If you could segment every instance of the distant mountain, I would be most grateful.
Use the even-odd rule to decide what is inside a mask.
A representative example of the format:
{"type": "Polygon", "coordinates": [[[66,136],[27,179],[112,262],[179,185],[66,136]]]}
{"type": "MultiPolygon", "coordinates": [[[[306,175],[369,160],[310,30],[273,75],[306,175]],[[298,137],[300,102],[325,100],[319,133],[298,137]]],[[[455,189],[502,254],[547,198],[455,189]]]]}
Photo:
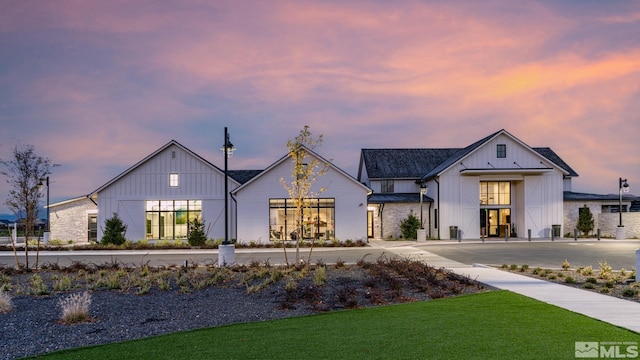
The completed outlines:
{"type": "Polygon", "coordinates": [[[12,214],[0,213],[0,220],[16,221],[16,217],[12,214]]]}

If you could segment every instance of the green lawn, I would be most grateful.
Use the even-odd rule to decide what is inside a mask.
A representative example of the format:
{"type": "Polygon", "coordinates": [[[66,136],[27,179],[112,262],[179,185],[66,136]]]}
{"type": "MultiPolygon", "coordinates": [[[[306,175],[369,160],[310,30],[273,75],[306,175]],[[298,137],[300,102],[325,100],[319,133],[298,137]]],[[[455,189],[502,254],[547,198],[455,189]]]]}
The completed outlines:
{"type": "Polygon", "coordinates": [[[432,301],[328,313],[304,317],[264,322],[232,325],[167,335],[122,343],[71,350],[50,354],[47,359],[300,359],[567,359],[573,359],[575,355],[575,342],[602,341],[612,342],[639,341],[640,335],[596,320],[507,291],[496,291],[432,301]]]}

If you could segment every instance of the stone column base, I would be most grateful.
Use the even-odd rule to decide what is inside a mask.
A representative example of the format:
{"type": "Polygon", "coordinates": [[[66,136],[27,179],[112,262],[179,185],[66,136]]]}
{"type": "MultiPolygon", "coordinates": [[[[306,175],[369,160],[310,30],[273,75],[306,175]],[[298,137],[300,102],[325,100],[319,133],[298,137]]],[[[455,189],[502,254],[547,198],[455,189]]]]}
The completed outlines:
{"type": "Polygon", "coordinates": [[[626,232],[624,226],[618,226],[616,229],[616,240],[622,240],[626,239],[626,232]]]}

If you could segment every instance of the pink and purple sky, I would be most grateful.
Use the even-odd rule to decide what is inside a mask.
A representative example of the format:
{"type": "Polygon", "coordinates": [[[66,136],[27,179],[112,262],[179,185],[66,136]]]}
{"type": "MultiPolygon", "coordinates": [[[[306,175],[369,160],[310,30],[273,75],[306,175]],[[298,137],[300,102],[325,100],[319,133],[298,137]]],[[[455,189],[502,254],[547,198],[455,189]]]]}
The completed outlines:
{"type": "MultiPolygon", "coordinates": [[[[7,159],[17,144],[34,144],[37,153],[61,164],[51,176],[51,202],[88,194],[173,138],[222,168],[223,127],[227,126],[237,151],[229,163],[230,169],[263,169],[286,153],[286,143],[307,123],[315,135],[323,134],[324,142],[318,152],[355,177],[361,148],[462,147],[503,128],[532,147],[549,146],[581,175],[573,181],[573,191],[605,194],[618,192],[618,177],[628,178],[632,194],[640,185],[640,1],[622,1],[161,1],[0,0],[0,158],[7,159]]],[[[3,179],[0,183],[1,214],[9,187],[3,179]]]]}

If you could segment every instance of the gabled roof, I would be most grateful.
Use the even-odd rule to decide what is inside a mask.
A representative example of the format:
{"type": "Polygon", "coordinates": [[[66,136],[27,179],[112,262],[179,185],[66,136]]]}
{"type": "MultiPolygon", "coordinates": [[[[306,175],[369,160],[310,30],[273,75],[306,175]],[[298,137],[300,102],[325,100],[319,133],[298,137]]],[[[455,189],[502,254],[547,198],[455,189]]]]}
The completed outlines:
{"type": "MultiPolygon", "coordinates": [[[[92,196],[105,189],[142,165],[171,146],[176,146],[181,149],[198,159],[208,166],[213,170],[219,172],[220,174],[224,174],[224,171],[219,168],[189,149],[179,143],[175,140],[172,140],[166,144],[143,159],[131,167],[109,181],[88,195],[92,196]]],[[[232,177],[232,181],[239,182],[236,180],[232,177]]]]}
{"type": "Polygon", "coordinates": [[[479,140],[464,148],[425,148],[381,149],[361,149],[360,172],[364,163],[369,179],[421,179],[425,181],[438,175],[481,147],[494,138],[501,134],[505,134],[523,146],[531,149],[563,170],[567,176],[575,177],[579,175],[553,151],[547,147],[532,148],[502,129],[479,140]]]}
{"type": "MultiPolygon", "coordinates": [[[[367,191],[367,194],[369,194],[373,191],[370,188],[359,182],[354,178],[350,175],[332,163],[310,149],[305,146],[301,146],[305,151],[311,155],[317,158],[322,162],[329,165],[330,168],[336,171],[355,183],[367,191]]],[[[259,173],[232,191],[233,194],[235,194],[255,181],[262,176],[266,174],[279,165],[285,161],[291,158],[291,154],[287,154],[259,173]]]]}

